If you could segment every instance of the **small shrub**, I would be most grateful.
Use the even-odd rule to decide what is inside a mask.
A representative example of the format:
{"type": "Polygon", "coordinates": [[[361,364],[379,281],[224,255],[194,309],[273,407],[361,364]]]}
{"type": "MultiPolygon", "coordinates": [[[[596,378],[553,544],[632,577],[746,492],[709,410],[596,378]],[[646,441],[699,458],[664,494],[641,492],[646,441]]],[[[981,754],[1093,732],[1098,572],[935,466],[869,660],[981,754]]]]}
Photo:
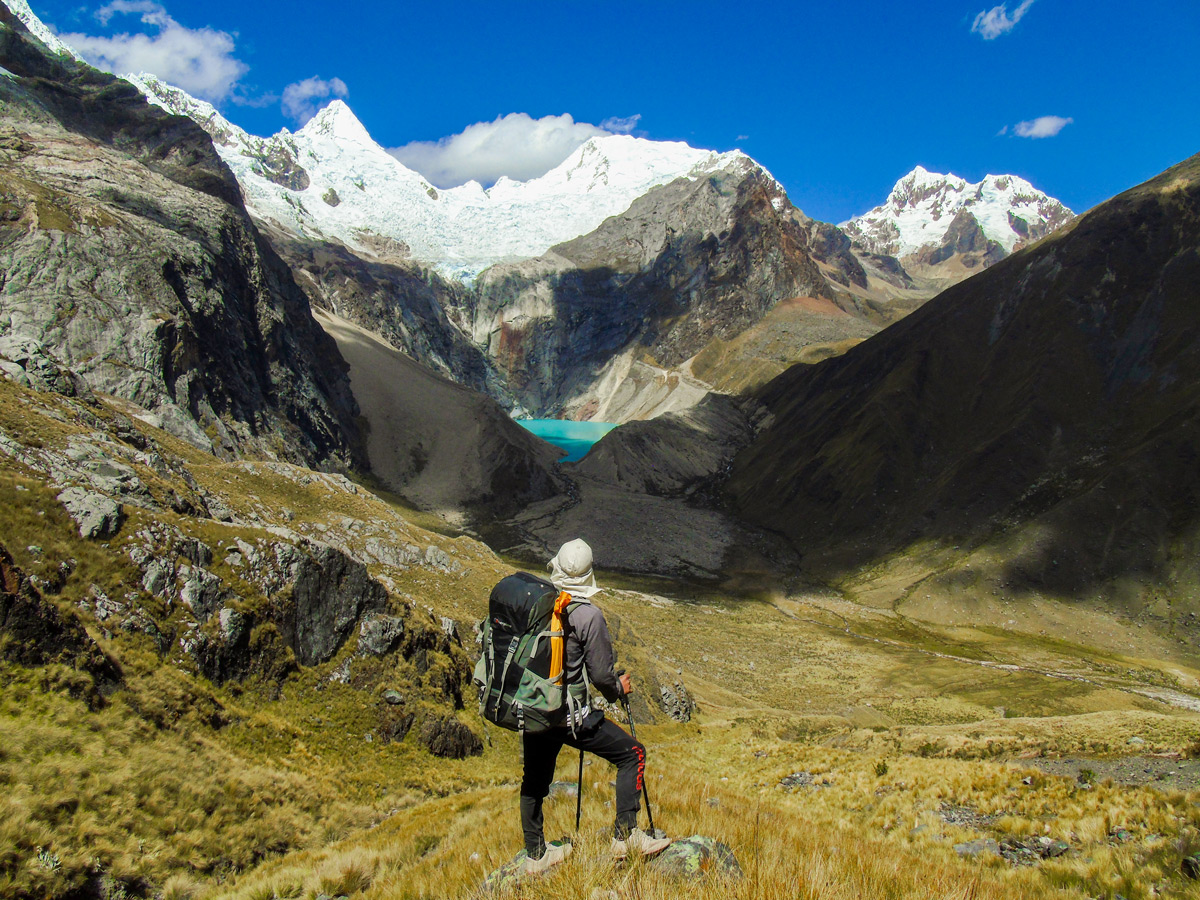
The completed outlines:
{"type": "Polygon", "coordinates": [[[1096,775],[1095,771],[1089,768],[1082,768],[1079,772],[1077,778],[1078,782],[1082,784],[1094,784],[1096,779],[1096,775]]]}
{"type": "Polygon", "coordinates": [[[875,763],[874,768],[874,772],[877,777],[882,777],[888,774],[889,768],[887,762],[884,760],[880,760],[875,763]]]}

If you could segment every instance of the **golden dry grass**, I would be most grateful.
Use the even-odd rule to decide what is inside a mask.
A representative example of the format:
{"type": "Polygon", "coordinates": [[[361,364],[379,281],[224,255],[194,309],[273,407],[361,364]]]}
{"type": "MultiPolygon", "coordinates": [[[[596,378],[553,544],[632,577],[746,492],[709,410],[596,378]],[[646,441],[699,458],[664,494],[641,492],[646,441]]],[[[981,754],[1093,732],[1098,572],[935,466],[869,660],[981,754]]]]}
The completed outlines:
{"type": "MultiPolygon", "coordinates": [[[[1181,687],[1197,675],[1185,662],[1135,658],[1047,635],[991,628],[942,627],[906,619],[885,603],[846,603],[847,593],[777,591],[754,598],[672,584],[673,598],[628,579],[600,599],[617,635],[621,659],[643,683],[651,666],[679,677],[701,704],[693,724],[644,727],[656,821],[676,835],[706,834],[732,846],[746,874],[738,881],[679,882],[637,865],[615,870],[606,855],[612,771],[597,761],[586,769],[583,829],[571,861],[546,879],[523,885],[520,896],[654,898],[841,898],[1200,897],[1178,874],[1181,854],[1198,850],[1197,796],[1104,784],[1092,788],[1020,768],[1021,755],[1122,754],[1134,735],[1145,741],[1143,752],[1193,752],[1200,744],[1200,717],[1133,692],[1138,689],[1181,687]],[[953,843],[1002,835],[1055,837],[1071,845],[1067,856],[1022,869],[993,858],[962,860],[953,843]],[[994,818],[972,829],[945,821],[951,806],[994,818]],[[787,791],[780,781],[795,772],[809,772],[819,786],[787,791]]],[[[294,674],[274,691],[253,681],[216,688],[165,660],[141,636],[107,635],[92,621],[92,632],[126,671],[126,686],[98,711],[73,698],[84,675],[68,670],[0,667],[0,897],[64,896],[81,889],[169,898],[466,898],[521,846],[516,809],[518,750],[514,735],[484,727],[469,709],[459,717],[487,737],[484,757],[461,761],[436,760],[409,738],[393,745],[371,740],[383,683],[401,688],[415,706],[437,702],[401,661],[365,691],[327,677],[346,657],[294,674]]],[[[284,508],[290,530],[316,538],[333,533],[355,553],[384,524],[394,539],[450,551],[461,568],[453,573],[369,564],[409,601],[465,623],[482,616],[489,587],[511,567],[474,540],[429,531],[403,504],[287,466],[221,462],[148,427],[156,441],[245,520],[237,526],[130,508],[128,525],[108,544],[82,541],[43,477],[0,456],[0,537],[22,567],[46,580],[67,560],[74,568],[54,601],[71,606],[95,586],[119,598],[138,585],[125,545],[141,527],[163,521],[211,545],[261,538],[284,508]]],[[[55,446],[81,431],[68,402],[0,383],[0,428],[28,446],[55,446]]],[[[573,830],[574,800],[556,797],[548,806],[549,837],[573,830]]],[[[251,606],[256,589],[218,555],[212,567],[251,606]]],[[[173,485],[145,466],[136,470],[157,497],[173,485]]],[[[566,751],[558,777],[572,781],[577,757],[566,751]]]]}

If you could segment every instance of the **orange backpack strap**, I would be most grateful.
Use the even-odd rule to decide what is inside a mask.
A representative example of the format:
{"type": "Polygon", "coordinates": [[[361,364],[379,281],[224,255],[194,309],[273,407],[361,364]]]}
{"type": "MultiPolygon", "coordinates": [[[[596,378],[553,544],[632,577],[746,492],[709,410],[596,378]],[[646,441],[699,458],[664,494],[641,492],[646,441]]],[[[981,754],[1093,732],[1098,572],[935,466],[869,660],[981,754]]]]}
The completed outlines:
{"type": "Polygon", "coordinates": [[[551,637],[551,658],[549,676],[552,680],[558,679],[563,673],[565,648],[565,642],[563,628],[563,615],[567,607],[572,601],[571,594],[561,591],[555,603],[550,625],[551,637]]]}

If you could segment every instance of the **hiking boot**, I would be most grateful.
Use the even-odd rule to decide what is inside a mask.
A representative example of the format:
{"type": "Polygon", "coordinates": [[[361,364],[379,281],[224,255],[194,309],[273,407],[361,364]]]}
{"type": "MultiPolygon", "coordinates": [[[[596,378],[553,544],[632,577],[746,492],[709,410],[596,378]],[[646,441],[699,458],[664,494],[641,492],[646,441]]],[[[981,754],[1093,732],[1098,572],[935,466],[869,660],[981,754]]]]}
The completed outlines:
{"type": "Polygon", "coordinates": [[[625,840],[618,840],[614,838],[611,844],[611,853],[615,860],[623,860],[631,853],[645,857],[653,856],[665,850],[673,841],[669,838],[656,838],[634,827],[625,840]]]}
{"type": "Polygon", "coordinates": [[[561,844],[551,844],[547,846],[545,852],[541,858],[537,859],[526,857],[521,866],[521,873],[527,875],[539,875],[564,861],[572,853],[572,844],[568,843],[561,844]]]}

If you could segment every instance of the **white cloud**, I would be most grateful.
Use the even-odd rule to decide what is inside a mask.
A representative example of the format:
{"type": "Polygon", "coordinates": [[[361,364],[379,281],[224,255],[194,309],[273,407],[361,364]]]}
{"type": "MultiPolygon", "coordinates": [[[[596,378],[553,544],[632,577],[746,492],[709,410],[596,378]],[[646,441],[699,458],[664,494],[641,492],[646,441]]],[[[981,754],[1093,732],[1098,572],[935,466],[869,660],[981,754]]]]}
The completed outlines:
{"type": "Polygon", "coordinates": [[[622,134],[629,134],[633,131],[641,117],[641,114],[637,114],[627,117],[610,117],[602,121],[599,127],[603,130],[611,133],[622,134]]]}
{"type": "Polygon", "coordinates": [[[575,121],[570,114],[535,119],[524,113],[510,113],[491,122],[481,122],[469,126],[460,133],[434,141],[417,141],[388,151],[399,161],[418,172],[436,186],[448,188],[473,180],[488,186],[503,175],[521,182],[542,175],[560,163],[590,137],[631,131],[640,116],[606,119],[601,127],[575,121]]]}
{"type": "Polygon", "coordinates": [[[1066,125],[1073,123],[1074,119],[1070,117],[1048,116],[1043,116],[1035,119],[1020,122],[1013,126],[1013,132],[1020,137],[1033,138],[1046,138],[1058,135],[1066,125]]]}
{"type": "Polygon", "coordinates": [[[345,83],[339,78],[333,78],[326,81],[315,76],[289,85],[284,90],[282,96],[282,108],[287,115],[302,125],[314,116],[326,104],[322,101],[348,97],[349,92],[345,83]]]}
{"type": "Polygon", "coordinates": [[[162,5],[146,0],[114,0],[93,14],[105,26],[117,15],[139,14],[141,22],[153,29],[154,33],[123,33],[108,37],[73,33],[58,36],[98,68],[117,73],[148,72],[201,98],[217,103],[229,98],[237,87],[239,79],[248,71],[248,66],[234,56],[235,43],[232,34],[210,28],[190,29],[175,21],[162,5]]]}
{"type": "Polygon", "coordinates": [[[1009,17],[1005,3],[986,11],[978,13],[971,27],[971,32],[980,34],[985,40],[992,40],[1012,30],[1030,8],[1034,0],[1024,0],[1009,17]]]}

